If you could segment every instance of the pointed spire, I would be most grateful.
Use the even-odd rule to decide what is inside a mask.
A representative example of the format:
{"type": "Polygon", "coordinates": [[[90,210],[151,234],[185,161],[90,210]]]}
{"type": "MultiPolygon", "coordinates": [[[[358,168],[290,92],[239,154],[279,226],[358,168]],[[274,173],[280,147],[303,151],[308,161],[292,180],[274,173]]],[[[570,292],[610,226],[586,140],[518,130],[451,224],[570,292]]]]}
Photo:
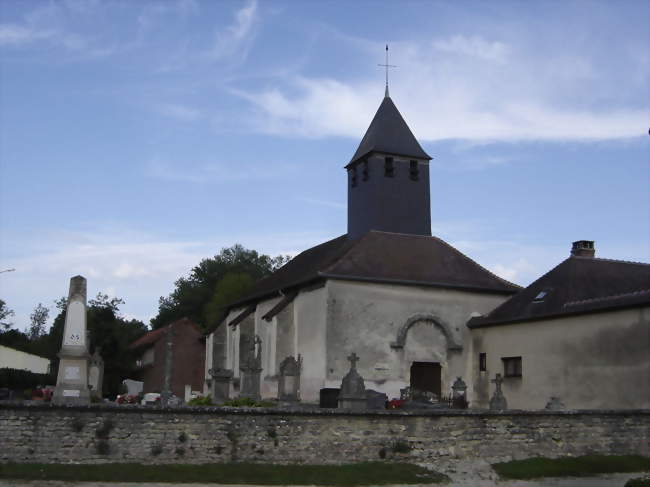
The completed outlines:
{"type": "Polygon", "coordinates": [[[418,159],[432,159],[421,147],[390,97],[387,90],[385,98],[384,98],[349,164],[353,163],[363,158],[372,152],[380,152],[418,159]]]}

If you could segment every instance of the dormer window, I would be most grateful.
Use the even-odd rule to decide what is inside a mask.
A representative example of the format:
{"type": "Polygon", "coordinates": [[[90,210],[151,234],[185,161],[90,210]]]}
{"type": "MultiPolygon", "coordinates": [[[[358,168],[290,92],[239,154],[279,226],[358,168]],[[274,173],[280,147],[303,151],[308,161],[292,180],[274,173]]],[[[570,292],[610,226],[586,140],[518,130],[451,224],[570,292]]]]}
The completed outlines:
{"type": "Polygon", "coordinates": [[[351,185],[352,187],[356,187],[357,185],[357,168],[355,165],[351,170],[351,185]]]}
{"type": "Polygon", "coordinates": [[[543,302],[547,295],[548,295],[548,291],[545,291],[545,290],[538,293],[533,300],[533,303],[536,303],[543,302]]]}
{"type": "Polygon", "coordinates": [[[385,176],[388,177],[394,177],[394,162],[392,157],[386,157],[385,160],[385,176]]]}
{"type": "Polygon", "coordinates": [[[411,180],[416,181],[419,179],[419,170],[418,161],[414,160],[410,161],[409,171],[409,175],[411,180]]]}
{"type": "Polygon", "coordinates": [[[363,181],[367,181],[369,179],[368,166],[368,160],[366,159],[364,159],[362,165],[363,163],[362,170],[362,179],[363,181]]]}

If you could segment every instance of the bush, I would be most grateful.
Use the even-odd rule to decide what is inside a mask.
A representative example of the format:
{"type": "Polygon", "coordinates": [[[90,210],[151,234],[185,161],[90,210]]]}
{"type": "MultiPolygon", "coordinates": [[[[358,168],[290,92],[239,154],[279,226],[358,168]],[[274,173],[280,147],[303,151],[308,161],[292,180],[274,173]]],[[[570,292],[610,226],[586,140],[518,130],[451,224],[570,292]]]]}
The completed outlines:
{"type": "MultiPolygon", "coordinates": [[[[52,376],[47,374],[39,374],[24,370],[8,368],[0,368],[0,386],[14,390],[19,390],[34,389],[39,385],[54,384],[56,379],[52,376]]],[[[31,390],[30,392],[30,399],[31,397],[31,390]]]]}
{"type": "Polygon", "coordinates": [[[650,487],[650,476],[646,476],[644,477],[634,478],[627,481],[624,487],[650,487]]]}
{"type": "Polygon", "coordinates": [[[265,401],[256,401],[250,398],[238,398],[227,401],[222,406],[235,407],[272,407],[275,405],[273,402],[265,401]]]}
{"type": "Polygon", "coordinates": [[[190,406],[209,406],[213,405],[211,398],[208,396],[199,396],[197,397],[192,399],[186,403],[190,406]]]}

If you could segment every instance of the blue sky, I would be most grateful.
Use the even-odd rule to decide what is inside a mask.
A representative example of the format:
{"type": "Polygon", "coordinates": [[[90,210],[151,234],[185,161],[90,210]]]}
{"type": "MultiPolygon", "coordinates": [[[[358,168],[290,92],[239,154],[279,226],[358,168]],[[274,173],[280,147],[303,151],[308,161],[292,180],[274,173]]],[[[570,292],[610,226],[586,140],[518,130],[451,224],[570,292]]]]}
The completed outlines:
{"type": "Polygon", "coordinates": [[[15,272],[0,274],[0,295],[16,313],[14,325],[24,329],[34,306],[66,295],[70,276],[86,275],[91,296],[99,291],[124,298],[123,314],[147,321],[156,313],[158,297],[173,290],[173,282],[201,260],[236,242],[269,254],[297,252],[346,232],[346,181],[344,169],[383,97],[383,45],[390,43],[392,98],[427,152],[434,157],[431,170],[432,231],[501,276],[526,285],[566,257],[573,239],[594,239],[600,257],[650,262],[649,72],[650,2],[643,0],[552,2],[460,1],[418,2],[256,1],[1,1],[0,6],[0,270],[15,268],[15,272]]]}

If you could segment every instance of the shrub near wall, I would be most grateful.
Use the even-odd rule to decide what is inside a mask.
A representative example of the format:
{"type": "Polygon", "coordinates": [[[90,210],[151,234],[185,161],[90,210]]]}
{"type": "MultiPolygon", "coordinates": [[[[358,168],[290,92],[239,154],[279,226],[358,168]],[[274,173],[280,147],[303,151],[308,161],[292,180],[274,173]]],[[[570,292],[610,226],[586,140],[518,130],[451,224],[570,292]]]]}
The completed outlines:
{"type": "Polygon", "coordinates": [[[25,370],[9,368],[0,368],[0,387],[15,390],[31,389],[40,385],[42,386],[56,382],[57,379],[48,374],[38,374],[25,370]]]}
{"type": "Polygon", "coordinates": [[[86,463],[133,462],[148,463],[215,463],[237,461],[252,462],[320,464],[399,459],[400,461],[431,462],[447,458],[480,458],[491,462],[540,456],[550,457],[592,454],[632,454],[649,455],[650,411],[588,411],[536,412],[434,411],[426,413],[401,412],[347,413],[342,411],[292,412],[266,409],[212,408],[185,408],[174,410],[127,406],[119,407],[92,406],[88,407],[20,406],[0,406],[0,462],[86,463]]]}

